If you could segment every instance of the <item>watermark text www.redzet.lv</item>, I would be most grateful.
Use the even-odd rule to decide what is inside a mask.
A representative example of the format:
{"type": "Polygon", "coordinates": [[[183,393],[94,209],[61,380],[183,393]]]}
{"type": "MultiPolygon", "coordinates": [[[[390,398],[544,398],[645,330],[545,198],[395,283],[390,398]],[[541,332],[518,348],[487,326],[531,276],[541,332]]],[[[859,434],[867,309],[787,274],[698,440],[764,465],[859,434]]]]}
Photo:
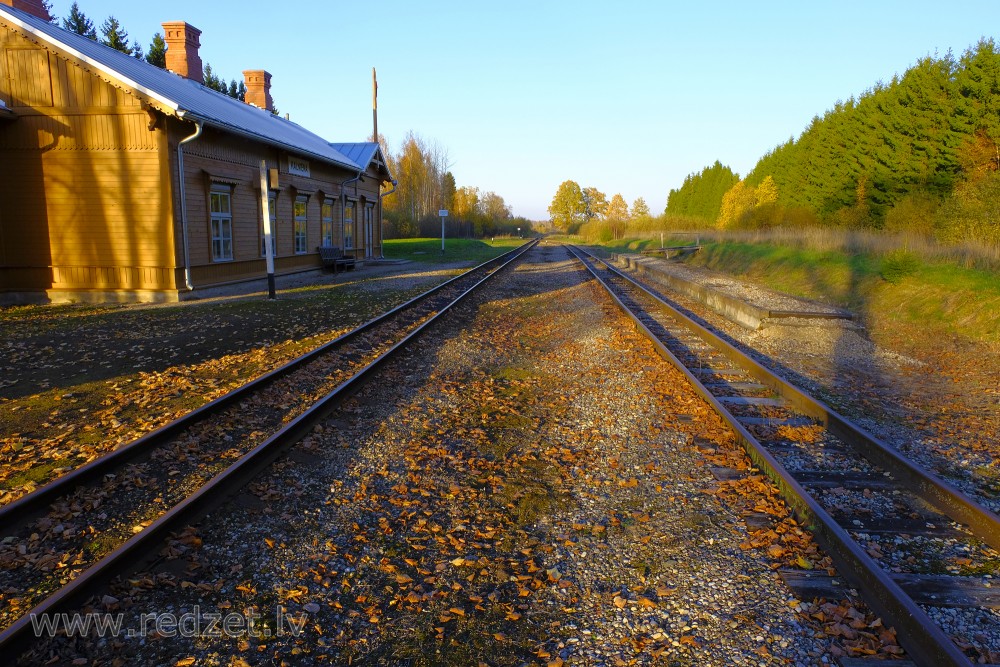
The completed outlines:
{"type": "Polygon", "coordinates": [[[233,612],[204,611],[196,604],[191,611],[179,613],[149,613],[140,615],[135,625],[125,626],[124,613],[84,613],[30,614],[30,620],[36,637],[74,636],[79,637],[143,637],[155,634],[162,637],[208,638],[213,637],[243,637],[262,638],[288,636],[299,637],[308,621],[308,615],[289,613],[281,607],[276,608],[273,619],[266,619],[254,609],[247,609],[243,613],[233,612]]]}

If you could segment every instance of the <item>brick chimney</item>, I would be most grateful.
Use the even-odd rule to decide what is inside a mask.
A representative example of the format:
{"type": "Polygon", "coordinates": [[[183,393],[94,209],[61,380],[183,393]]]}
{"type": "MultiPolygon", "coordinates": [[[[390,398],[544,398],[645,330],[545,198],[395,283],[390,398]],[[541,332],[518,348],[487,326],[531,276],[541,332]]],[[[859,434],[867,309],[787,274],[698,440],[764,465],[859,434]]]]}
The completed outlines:
{"type": "Polygon", "coordinates": [[[187,23],[182,21],[161,23],[164,33],[164,40],[167,46],[166,57],[166,66],[168,70],[199,83],[204,83],[203,67],[199,52],[201,31],[187,23]]]}
{"type": "Polygon", "coordinates": [[[18,10],[23,11],[47,21],[52,19],[40,0],[0,0],[0,4],[4,4],[18,10]]]}
{"type": "Polygon", "coordinates": [[[263,70],[245,70],[243,72],[246,89],[245,102],[273,113],[273,101],[270,92],[270,86],[271,74],[263,70]]]}

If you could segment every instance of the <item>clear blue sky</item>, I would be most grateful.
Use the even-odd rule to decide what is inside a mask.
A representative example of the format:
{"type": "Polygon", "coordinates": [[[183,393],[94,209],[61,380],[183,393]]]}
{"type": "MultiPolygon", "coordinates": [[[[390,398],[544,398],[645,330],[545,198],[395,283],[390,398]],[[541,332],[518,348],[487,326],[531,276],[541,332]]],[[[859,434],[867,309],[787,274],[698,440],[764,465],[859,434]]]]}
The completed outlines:
{"type": "MultiPolygon", "coordinates": [[[[679,187],[686,175],[718,160],[744,175],[770,149],[803,131],[813,116],[909,68],[919,57],[951,50],[957,55],[1000,28],[1000,2],[993,0],[866,0],[754,2],[525,1],[483,2],[389,1],[371,2],[223,2],[175,0],[169,3],[79,0],[80,9],[98,26],[111,14],[146,48],[163,21],[184,20],[202,30],[201,57],[226,79],[242,79],[242,69],[265,69],[272,73],[272,93],[280,112],[331,141],[360,141],[371,135],[371,67],[377,67],[379,83],[379,129],[395,152],[408,130],[446,149],[457,183],[499,193],[518,215],[541,220],[559,184],[567,179],[633,200],[641,195],[655,214],[663,210],[669,189],[679,187]]],[[[60,18],[67,15],[72,0],[54,0],[53,10],[60,18]]]]}

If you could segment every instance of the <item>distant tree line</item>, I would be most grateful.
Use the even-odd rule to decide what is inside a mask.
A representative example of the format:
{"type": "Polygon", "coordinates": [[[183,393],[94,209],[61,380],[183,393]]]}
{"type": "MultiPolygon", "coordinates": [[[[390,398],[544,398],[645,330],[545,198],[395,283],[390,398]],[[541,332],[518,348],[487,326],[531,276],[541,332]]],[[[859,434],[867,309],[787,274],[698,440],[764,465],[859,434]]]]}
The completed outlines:
{"type": "MultiPolygon", "coordinates": [[[[73,2],[67,16],[60,21],[52,14],[50,1],[43,0],[43,4],[52,18],[52,22],[71,32],[81,35],[139,59],[143,59],[153,65],[165,69],[167,48],[162,33],[158,32],[154,33],[147,52],[137,40],[130,41],[128,32],[114,16],[109,16],[98,29],[79,7],[78,2],[73,2]]],[[[206,63],[203,70],[204,86],[243,101],[245,100],[246,87],[244,82],[233,79],[228,82],[214,73],[210,64],[206,63]]],[[[278,113],[275,107],[273,113],[278,113]]]]}
{"type": "Polygon", "coordinates": [[[629,224],[644,222],[650,218],[650,211],[643,198],[637,198],[630,209],[623,196],[619,193],[614,194],[609,201],[606,195],[595,187],[582,187],[574,180],[567,180],[560,185],[548,209],[553,226],[560,230],[572,233],[580,233],[605,240],[622,238],[625,234],[629,224]]]}
{"type": "Polygon", "coordinates": [[[727,228],[741,229],[819,224],[862,229],[917,232],[947,242],[974,240],[1000,244],[1000,215],[996,205],[1000,189],[1000,53],[993,39],[983,40],[956,59],[950,52],[941,57],[925,57],[888,83],[881,82],[857,98],[839,102],[822,116],[816,116],[802,134],[768,152],[743,179],[719,162],[687,177],[681,187],[670,192],[665,213],[727,228]]]}
{"type": "Polygon", "coordinates": [[[441,209],[447,210],[446,233],[450,236],[483,237],[516,233],[518,228],[524,233],[531,229],[530,222],[523,218],[515,218],[502,196],[492,191],[482,191],[476,186],[457,186],[454,175],[449,171],[447,151],[436,143],[429,143],[410,131],[404,139],[398,153],[391,153],[383,136],[380,141],[391,171],[398,182],[393,195],[383,199],[383,213],[386,224],[385,231],[386,238],[397,238],[440,235],[441,220],[438,214],[441,209]]]}

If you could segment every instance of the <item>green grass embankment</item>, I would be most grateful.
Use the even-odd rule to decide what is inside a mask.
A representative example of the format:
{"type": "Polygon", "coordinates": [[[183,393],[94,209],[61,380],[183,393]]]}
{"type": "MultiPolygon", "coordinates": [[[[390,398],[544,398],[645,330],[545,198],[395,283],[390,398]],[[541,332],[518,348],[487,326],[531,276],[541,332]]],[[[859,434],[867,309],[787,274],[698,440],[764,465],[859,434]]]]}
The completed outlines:
{"type": "Polygon", "coordinates": [[[913,329],[904,337],[912,340],[916,328],[928,327],[923,336],[947,335],[994,347],[1000,344],[1000,276],[992,272],[961,267],[943,262],[930,262],[900,250],[880,255],[811,250],[774,245],[730,242],[711,242],[686,260],[692,264],[748,279],[772,289],[846,307],[857,313],[869,327],[884,330],[890,327],[913,329]]]}
{"type": "Polygon", "coordinates": [[[386,240],[384,246],[384,254],[387,259],[405,259],[424,262],[438,262],[467,261],[479,264],[525,243],[529,239],[505,237],[492,240],[462,239],[446,238],[444,254],[441,252],[441,238],[415,238],[386,240]]]}
{"type": "Polygon", "coordinates": [[[701,242],[700,236],[692,234],[665,233],[662,241],[658,238],[646,238],[640,239],[628,238],[609,241],[601,245],[613,252],[640,252],[644,250],[653,250],[663,247],[679,247],[697,244],[701,242]]]}

